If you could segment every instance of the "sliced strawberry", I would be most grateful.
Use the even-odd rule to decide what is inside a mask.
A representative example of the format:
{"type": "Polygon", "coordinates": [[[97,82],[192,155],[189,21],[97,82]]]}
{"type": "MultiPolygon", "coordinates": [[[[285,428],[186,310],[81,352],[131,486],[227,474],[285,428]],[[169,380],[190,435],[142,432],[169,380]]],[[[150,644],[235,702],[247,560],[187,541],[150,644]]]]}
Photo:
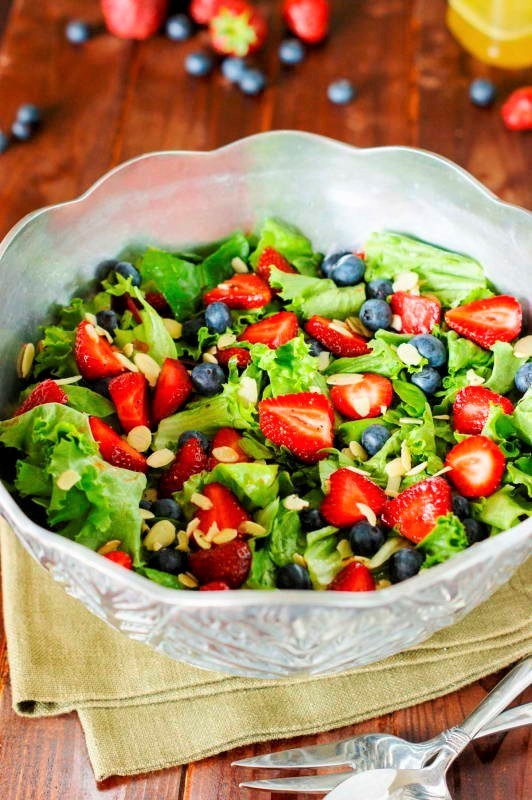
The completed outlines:
{"type": "Polygon", "coordinates": [[[200,587],[200,591],[223,591],[231,589],[225,582],[221,581],[212,581],[200,587]]]}
{"type": "Polygon", "coordinates": [[[237,337],[241,341],[246,341],[250,343],[262,343],[267,345],[270,349],[275,349],[286,343],[298,335],[298,321],[296,315],[291,312],[282,311],[256,323],[250,325],[237,337]]]}
{"type": "Polygon", "coordinates": [[[332,525],[339,527],[346,527],[365,519],[366,515],[359,509],[359,504],[369,507],[376,515],[380,513],[386,502],[386,496],[383,490],[372,481],[364,476],[348,468],[340,468],[330,475],[329,482],[329,490],[321,504],[320,511],[323,517],[332,525]]]}
{"type": "Polygon", "coordinates": [[[14,416],[18,416],[38,406],[50,403],[68,404],[68,398],[66,394],[56,382],[50,379],[47,379],[36,386],[26,398],[14,414],[14,416]]]}
{"type": "Polygon", "coordinates": [[[229,347],[217,351],[216,356],[218,363],[222,366],[227,366],[231,358],[236,358],[236,363],[239,368],[246,368],[251,362],[251,356],[249,351],[244,348],[238,347],[229,347]]]}
{"type": "Polygon", "coordinates": [[[314,463],[324,456],[319,453],[324,448],[332,448],[334,413],[327,396],[316,393],[301,393],[284,395],[259,402],[259,423],[262,433],[276,445],[286,447],[297,457],[306,463],[314,463]]]}
{"type": "Polygon", "coordinates": [[[214,437],[211,444],[211,457],[209,463],[209,469],[212,470],[218,463],[227,463],[227,461],[219,460],[214,453],[220,448],[228,448],[233,451],[232,461],[229,463],[240,463],[249,462],[250,460],[244,451],[241,446],[242,436],[240,432],[230,427],[224,427],[219,430],[214,437]]]}
{"type": "Polygon", "coordinates": [[[399,495],[385,505],[382,515],[382,519],[385,524],[396,529],[404,537],[415,543],[419,543],[432,531],[439,517],[448,514],[452,509],[450,485],[442,478],[434,477],[419,482],[402,491],[399,495]]]}
{"type": "Polygon", "coordinates": [[[118,565],[122,566],[126,569],[131,570],[132,568],[132,560],[129,554],[122,551],[111,551],[113,552],[106,553],[104,557],[118,565]]]}
{"type": "Polygon", "coordinates": [[[178,359],[167,358],[164,362],[155,388],[152,406],[153,423],[157,423],[176,412],[187,400],[193,390],[193,385],[190,377],[184,365],[178,359]]]}
{"type": "Polygon", "coordinates": [[[519,335],[522,325],[522,307],[515,297],[507,295],[501,295],[478,300],[465,305],[454,308],[446,312],[445,319],[448,326],[464,337],[487,349],[493,346],[497,341],[510,342],[519,335]]]}
{"type": "Polygon", "coordinates": [[[112,379],[109,384],[108,390],[117,412],[120,423],[126,433],[138,426],[146,426],[150,428],[148,390],[148,382],[142,373],[127,372],[112,379]]]}
{"type": "Polygon", "coordinates": [[[232,589],[238,589],[245,581],[249,573],[252,557],[251,551],[247,542],[241,539],[235,539],[224,544],[212,547],[208,550],[200,550],[190,554],[189,563],[192,572],[203,585],[215,582],[222,582],[232,589]]]}
{"type": "Polygon", "coordinates": [[[430,296],[415,295],[405,292],[398,291],[394,293],[391,298],[390,303],[393,314],[400,316],[402,325],[401,332],[412,334],[421,334],[430,333],[433,327],[440,322],[441,316],[441,305],[437,298],[430,296]]]}
{"type": "Polygon", "coordinates": [[[489,416],[491,404],[500,406],[505,414],[513,414],[514,407],[511,401],[501,395],[481,386],[467,386],[458,392],[453,407],[453,426],[456,431],[465,434],[480,434],[489,416]]]}
{"type": "Polygon", "coordinates": [[[133,318],[138,324],[142,324],[142,318],[140,312],[140,304],[133,298],[127,293],[124,297],[126,309],[132,314],[133,318]]]}
{"type": "Polygon", "coordinates": [[[296,273],[296,271],[287,260],[277,251],[271,247],[266,247],[261,253],[258,260],[256,270],[257,274],[267,283],[269,283],[272,266],[285,273],[296,273]]]}
{"type": "Polygon", "coordinates": [[[113,377],[125,371],[125,368],[117,356],[117,352],[113,350],[107,339],[98,335],[93,325],[89,322],[84,320],[78,326],[74,346],[74,356],[81,375],[88,380],[96,380],[107,377],[113,377]]]}
{"type": "Polygon", "coordinates": [[[163,294],[159,292],[154,291],[152,292],[146,292],[145,297],[146,301],[154,308],[159,312],[164,311],[168,311],[169,307],[166,299],[163,294]]]}
{"type": "Polygon", "coordinates": [[[505,456],[495,442],[485,436],[478,435],[469,437],[456,445],[448,452],[446,459],[446,465],[452,468],[448,476],[458,491],[466,497],[471,498],[487,497],[497,490],[501,482],[506,464],[505,456]]]}
{"type": "Polygon", "coordinates": [[[148,469],[146,458],[122,439],[117,432],[101,419],[94,417],[89,417],[89,422],[92,434],[99,447],[102,458],[106,461],[114,466],[138,472],[146,473],[148,469]]]}
{"type": "Polygon", "coordinates": [[[173,493],[181,490],[185,482],[193,475],[208,469],[209,458],[198,439],[192,438],[186,441],[179,449],[174,460],[167,471],[162,476],[159,483],[159,494],[163,497],[171,497],[173,493]]]}
{"type": "Polygon", "coordinates": [[[368,567],[358,562],[351,562],[338,573],[327,589],[337,591],[358,592],[371,591],[375,590],[375,582],[372,574],[368,567]]]}
{"type": "Polygon", "coordinates": [[[246,309],[259,308],[267,305],[272,300],[272,292],[270,288],[258,275],[251,274],[236,274],[213,289],[205,293],[203,297],[205,306],[220,301],[225,303],[230,309],[246,309]]]}
{"type": "Polygon", "coordinates": [[[337,357],[354,357],[370,353],[366,340],[361,336],[354,333],[344,323],[318,316],[313,316],[305,325],[305,329],[308,334],[319,342],[337,357]]]}
{"type": "Polygon", "coordinates": [[[334,407],[344,416],[350,419],[372,418],[383,414],[391,404],[393,399],[393,389],[391,381],[385,377],[371,373],[364,373],[357,376],[361,380],[345,385],[336,385],[331,388],[330,395],[334,407]]]}
{"type": "Polygon", "coordinates": [[[251,520],[246,511],[232,492],[225,486],[219,483],[215,482],[204,486],[202,492],[212,503],[212,507],[208,509],[200,509],[196,515],[200,522],[199,529],[207,534],[213,524],[216,524],[219,530],[228,529],[233,529],[237,530],[242,523],[251,520]]]}

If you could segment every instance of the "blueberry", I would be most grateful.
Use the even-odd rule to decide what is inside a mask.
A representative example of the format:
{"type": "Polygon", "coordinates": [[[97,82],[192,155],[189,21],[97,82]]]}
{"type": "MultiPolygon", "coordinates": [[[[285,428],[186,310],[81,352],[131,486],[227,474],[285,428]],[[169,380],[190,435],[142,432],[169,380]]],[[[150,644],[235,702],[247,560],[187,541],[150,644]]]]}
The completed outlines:
{"type": "Polygon", "coordinates": [[[65,27],[65,35],[68,41],[72,44],[77,45],[85,43],[91,38],[91,28],[87,22],[80,20],[70,20],[65,27]]]}
{"type": "Polygon", "coordinates": [[[305,531],[312,531],[320,529],[326,525],[325,521],[318,509],[312,508],[306,508],[299,513],[299,517],[302,529],[305,531]]]}
{"type": "Polygon", "coordinates": [[[495,85],[489,80],[481,78],[475,80],[470,84],[469,91],[469,96],[472,103],[477,106],[482,107],[487,107],[493,104],[496,98],[497,91],[495,85]]]}
{"type": "Polygon", "coordinates": [[[339,286],[352,286],[360,283],[363,279],[365,271],[365,265],[363,261],[354,254],[349,254],[342,257],[331,269],[329,277],[339,286]]]}
{"type": "Polygon", "coordinates": [[[368,521],[362,521],[353,525],[349,532],[349,540],[353,554],[369,558],[373,557],[386,541],[386,534],[380,527],[371,525],[368,521]]]}
{"type": "Polygon", "coordinates": [[[206,396],[211,396],[215,395],[221,391],[222,386],[226,379],[223,369],[217,364],[204,362],[193,368],[191,375],[191,379],[195,389],[200,394],[206,396]]]}
{"type": "Polygon", "coordinates": [[[118,327],[119,323],[118,315],[114,311],[109,309],[105,309],[97,313],[96,318],[98,325],[109,333],[113,333],[118,327]]]}
{"type": "Polygon", "coordinates": [[[424,560],[424,556],[419,551],[408,548],[403,548],[393,554],[390,558],[388,563],[389,571],[389,576],[392,583],[398,583],[411,577],[418,573],[424,560]]]}
{"type": "Polygon", "coordinates": [[[433,367],[429,366],[425,366],[418,372],[411,375],[411,382],[419,388],[426,394],[433,394],[440,389],[442,385],[442,381],[440,373],[433,367]]]}
{"type": "Polygon", "coordinates": [[[329,278],[332,270],[341,259],[348,256],[353,254],[349,251],[337,251],[331,253],[325,257],[321,265],[321,269],[325,277],[329,278]]]}
{"type": "Polygon", "coordinates": [[[393,285],[391,281],[386,279],[374,279],[367,284],[366,289],[366,295],[368,299],[378,299],[385,300],[389,295],[393,294],[393,285]]]}
{"type": "Polygon", "coordinates": [[[203,77],[208,75],[212,72],[214,65],[214,61],[211,55],[204,52],[199,51],[188,54],[185,60],[185,69],[188,74],[197,77],[203,77]]]}
{"type": "Polygon", "coordinates": [[[341,79],[331,83],[328,88],[327,95],[330,101],[335,104],[342,105],[348,104],[356,97],[356,90],[352,82],[347,79],[341,79]]]}
{"type": "Polygon", "coordinates": [[[30,140],[33,134],[34,128],[30,124],[22,122],[17,119],[12,125],[11,132],[14,138],[20,141],[24,142],[30,140]]]}
{"type": "Polygon", "coordinates": [[[390,437],[390,432],[384,425],[378,424],[372,424],[363,431],[361,438],[362,445],[370,457],[379,452],[390,437]]]}
{"type": "Polygon", "coordinates": [[[303,43],[298,39],[293,38],[282,41],[279,47],[279,59],[283,64],[291,66],[299,64],[304,60],[306,52],[303,43]]]}
{"type": "Polygon", "coordinates": [[[156,517],[169,519],[181,522],[184,519],[181,507],[176,501],[171,498],[162,498],[164,499],[159,499],[153,502],[151,510],[156,517]]]}
{"type": "Polygon", "coordinates": [[[228,306],[222,302],[215,302],[207,306],[205,313],[205,323],[211,333],[217,333],[221,334],[225,332],[227,328],[231,328],[231,314],[228,306]]]}
{"type": "Polygon", "coordinates": [[[169,17],[166,23],[165,32],[168,39],[177,42],[182,42],[188,40],[192,35],[194,28],[193,24],[189,17],[185,14],[178,14],[169,17]]]}
{"type": "Polygon", "coordinates": [[[178,440],[178,448],[182,447],[185,443],[191,439],[197,439],[205,452],[209,451],[210,445],[208,438],[200,431],[196,430],[188,430],[181,434],[178,440]]]}
{"type": "Polygon", "coordinates": [[[144,510],[148,511],[152,511],[152,502],[142,499],[139,504],[139,507],[144,510]]]}
{"type": "Polygon", "coordinates": [[[317,357],[323,352],[327,351],[327,348],[323,345],[317,340],[311,337],[307,341],[309,349],[309,354],[312,356],[317,357]]]}
{"type": "Polygon", "coordinates": [[[360,310],[359,315],[361,321],[369,330],[374,331],[387,328],[391,325],[392,313],[389,304],[380,299],[369,299],[364,302],[360,310]]]}
{"type": "Polygon", "coordinates": [[[183,323],[182,332],[182,340],[189,344],[197,344],[198,340],[198,333],[201,328],[206,326],[204,314],[200,316],[188,319],[183,323]]]}
{"type": "Polygon", "coordinates": [[[0,154],[5,152],[7,149],[9,145],[9,138],[1,129],[0,132],[0,154]]]}
{"type": "Polygon", "coordinates": [[[469,545],[470,545],[483,540],[489,537],[489,529],[484,523],[480,522],[473,518],[468,517],[462,520],[462,522],[465,528],[469,545]]]}
{"type": "Polygon", "coordinates": [[[532,362],[529,362],[522,365],[517,371],[514,379],[515,385],[518,391],[524,394],[532,385],[532,362]]]}
{"type": "Polygon", "coordinates": [[[114,271],[126,279],[131,279],[132,286],[139,287],[141,284],[141,276],[139,272],[130,262],[124,261],[120,261],[114,265],[114,271]]]}
{"type": "Polygon", "coordinates": [[[119,263],[117,259],[106,259],[98,263],[95,271],[97,278],[100,282],[108,278],[110,273],[115,270],[116,265],[119,263]]]}
{"type": "Polygon", "coordinates": [[[151,553],[148,559],[148,567],[160,571],[169,573],[174,575],[178,575],[186,570],[187,566],[187,556],[183,551],[177,550],[171,547],[164,547],[152,553],[151,553]]]}
{"type": "Polygon", "coordinates": [[[39,125],[42,119],[41,111],[36,105],[27,103],[20,106],[17,111],[16,120],[22,123],[33,126],[39,125]]]}
{"type": "Polygon", "coordinates": [[[238,83],[240,88],[244,94],[254,96],[259,94],[266,88],[266,79],[264,73],[258,69],[246,69],[243,73],[238,83]]]}
{"type": "Polygon", "coordinates": [[[463,520],[471,515],[471,507],[470,502],[466,498],[461,495],[457,494],[453,494],[452,499],[452,508],[453,512],[459,519],[463,520]]]}
{"type": "Polygon", "coordinates": [[[242,77],[247,68],[246,63],[242,58],[236,57],[227,57],[222,61],[221,70],[224,77],[232,83],[238,83],[242,77]]]}
{"type": "Polygon", "coordinates": [[[276,583],[279,589],[289,589],[309,590],[313,589],[308,570],[304,567],[296,563],[292,563],[284,566],[278,570],[276,583]]]}
{"type": "Polygon", "coordinates": [[[418,351],[420,355],[427,359],[429,366],[437,368],[443,366],[447,361],[447,350],[443,342],[436,337],[430,334],[420,334],[413,337],[410,342],[418,351]]]}
{"type": "Polygon", "coordinates": [[[92,390],[105,397],[110,399],[109,388],[109,384],[112,378],[108,377],[106,378],[102,378],[94,382],[91,386],[92,390]]]}

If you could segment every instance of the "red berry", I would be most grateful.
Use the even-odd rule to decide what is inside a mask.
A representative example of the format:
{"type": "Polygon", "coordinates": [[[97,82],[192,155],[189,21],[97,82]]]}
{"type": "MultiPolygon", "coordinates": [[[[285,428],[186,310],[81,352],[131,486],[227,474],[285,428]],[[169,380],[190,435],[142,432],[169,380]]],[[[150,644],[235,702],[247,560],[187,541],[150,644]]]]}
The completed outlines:
{"type": "Polygon", "coordinates": [[[330,5],[328,0],[285,0],[283,7],[283,15],[288,28],[299,38],[308,43],[313,44],[322,41],[328,34],[330,19],[330,5]]]}
{"type": "Polygon", "coordinates": [[[272,298],[272,292],[268,285],[258,276],[254,274],[236,274],[205,294],[203,298],[205,305],[220,301],[225,303],[230,309],[246,309],[259,308],[268,304],[272,298]]]}
{"type": "Polygon", "coordinates": [[[242,539],[235,539],[222,545],[214,546],[207,550],[201,550],[190,554],[189,561],[191,571],[203,585],[215,582],[222,582],[232,589],[237,589],[242,585],[248,576],[252,558],[251,551],[247,542],[242,539]]]}
{"type": "Polygon", "coordinates": [[[492,440],[484,435],[471,436],[454,446],[447,455],[445,464],[453,469],[448,473],[451,481],[458,491],[467,498],[477,498],[489,496],[499,488],[505,470],[506,460],[500,448],[492,440]]]}
{"type": "Polygon", "coordinates": [[[179,410],[187,400],[193,390],[193,385],[190,377],[186,369],[178,359],[167,358],[164,362],[155,388],[152,406],[153,423],[157,423],[179,410]]]}
{"type": "Polygon", "coordinates": [[[532,86],[517,89],[513,92],[502,107],[501,112],[504,123],[509,130],[520,131],[532,130],[532,86]]]}
{"type": "Polygon", "coordinates": [[[232,492],[225,486],[216,482],[203,486],[202,494],[210,500],[212,504],[211,508],[207,509],[199,509],[196,516],[199,520],[199,529],[205,533],[208,533],[212,525],[216,525],[219,531],[226,529],[233,529],[238,531],[241,524],[250,520],[246,511],[232,492]]]}
{"type": "Polygon", "coordinates": [[[509,399],[482,386],[467,386],[457,393],[453,406],[453,428],[459,432],[466,434],[480,434],[489,416],[491,404],[500,406],[505,414],[513,414],[514,407],[509,399]]]}
{"type": "Polygon", "coordinates": [[[215,13],[219,4],[220,0],[192,0],[189,9],[189,13],[193,20],[199,25],[208,25],[215,13]]]}
{"type": "Polygon", "coordinates": [[[382,415],[392,403],[393,397],[393,389],[391,381],[385,377],[371,373],[364,373],[358,376],[362,379],[358,382],[346,385],[336,385],[331,388],[330,395],[333,405],[341,414],[349,419],[371,418],[382,415]]]}
{"type": "Polygon", "coordinates": [[[231,358],[236,358],[236,363],[239,368],[246,368],[251,362],[251,356],[249,351],[244,348],[238,347],[228,347],[217,351],[216,356],[218,363],[222,366],[227,366],[231,358]]]}
{"type": "Polygon", "coordinates": [[[123,430],[127,433],[137,426],[143,426],[150,427],[148,392],[148,382],[142,373],[127,372],[112,379],[109,384],[109,393],[114,404],[123,430]]]}
{"type": "Polygon", "coordinates": [[[314,463],[327,455],[321,453],[322,449],[332,447],[334,414],[333,409],[327,397],[323,394],[306,392],[306,393],[283,395],[263,400],[259,404],[259,423],[262,433],[276,445],[287,447],[297,458],[306,463],[314,463]]]}
{"type": "Polygon", "coordinates": [[[393,314],[400,316],[402,325],[400,330],[405,333],[416,334],[421,334],[430,333],[433,327],[440,322],[441,316],[441,305],[437,298],[419,295],[415,295],[404,292],[396,292],[391,296],[390,304],[393,314]]]}
{"type": "Polygon", "coordinates": [[[96,380],[107,377],[113,377],[125,371],[125,367],[118,358],[117,353],[103,336],[99,336],[92,324],[85,320],[77,326],[74,348],[74,356],[81,375],[88,380],[96,380]]]}
{"type": "Polygon", "coordinates": [[[245,57],[259,50],[264,44],[267,34],[267,23],[262,11],[244,0],[220,0],[209,23],[210,37],[214,50],[224,55],[245,57]]]}
{"type": "Polygon", "coordinates": [[[36,386],[26,398],[14,414],[14,416],[18,416],[38,406],[50,403],[58,403],[64,405],[68,403],[68,396],[54,380],[47,379],[36,386]]]}
{"type": "Polygon", "coordinates": [[[218,464],[223,462],[216,457],[215,452],[220,448],[230,448],[235,455],[233,463],[238,463],[249,462],[250,460],[244,451],[241,446],[242,438],[242,434],[233,428],[229,427],[224,427],[217,432],[212,441],[211,448],[211,457],[209,463],[209,469],[212,470],[218,464]]]}
{"type": "Polygon", "coordinates": [[[366,518],[365,509],[360,509],[359,504],[370,508],[376,515],[380,513],[386,502],[386,495],[380,487],[368,478],[348,468],[340,468],[330,475],[329,482],[329,488],[320,508],[320,513],[330,524],[339,527],[347,527],[366,518]]]}
{"type": "Polygon", "coordinates": [[[178,449],[175,460],[172,463],[169,468],[162,476],[159,483],[159,492],[162,497],[171,497],[173,493],[181,490],[185,482],[193,475],[208,469],[209,459],[199,440],[195,438],[190,438],[178,449]]]}
{"type": "Polygon", "coordinates": [[[92,434],[99,447],[102,458],[106,461],[114,466],[139,472],[145,473],[149,470],[145,457],[128,444],[128,442],[121,438],[117,432],[101,419],[94,417],[89,417],[89,422],[92,434]]]}
{"type": "Polygon", "coordinates": [[[295,314],[291,312],[282,311],[256,323],[250,325],[237,337],[241,341],[245,341],[251,343],[262,343],[267,345],[270,349],[275,349],[288,342],[296,336],[299,330],[297,318],[295,314]]]}
{"type": "Polygon", "coordinates": [[[387,502],[382,513],[382,519],[385,524],[396,529],[404,537],[415,543],[422,541],[433,529],[439,517],[447,514],[452,510],[451,499],[451,490],[449,485],[443,478],[433,477],[419,482],[402,491],[397,497],[387,502]]]}
{"type": "Polygon", "coordinates": [[[313,316],[305,325],[305,329],[308,334],[319,342],[337,357],[354,357],[372,352],[368,347],[366,341],[363,337],[352,332],[345,323],[332,320],[319,316],[313,316]]]}
{"type": "Polygon", "coordinates": [[[371,591],[375,590],[375,582],[371,572],[364,564],[357,562],[351,562],[338,573],[327,589],[337,591],[358,592],[371,591]]]}
{"type": "Polygon", "coordinates": [[[231,589],[225,582],[221,581],[212,581],[200,587],[200,591],[223,591],[231,589]]]}
{"type": "Polygon", "coordinates": [[[448,326],[464,337],[487,349],[491,347],[497,342],[510,342],[519,335],[522,325],[522,307],[515,297],[507,295],[500,295],[478,300],[465,305],[456,307],[446,312],[445,319],[448,326]]]}
{"type": "Polygon", "coordinates": [[[104,555],[104,557],[118,565],[122,566],[126,569],[131,570],[132,568],[132,560],[128,553],[121,551],[116,550],[108,553],[104,555]]]}
{"type": "Polygon", "coordinates": [[[120,38],[143,40],[151,36],[158,31],[165,19],[168,11],[168,0],[100,0],[106,26],[111,33],[120,38]]]}
{"type": "Polygon", "coordinates": [[[256,269],[257,274],[267,283],[269,284],[271,270],[273,266],[284,273],[296,273],[296,271],[291,265],[288,260],[272,247],[266,247],[260,254],[256,269]]]}

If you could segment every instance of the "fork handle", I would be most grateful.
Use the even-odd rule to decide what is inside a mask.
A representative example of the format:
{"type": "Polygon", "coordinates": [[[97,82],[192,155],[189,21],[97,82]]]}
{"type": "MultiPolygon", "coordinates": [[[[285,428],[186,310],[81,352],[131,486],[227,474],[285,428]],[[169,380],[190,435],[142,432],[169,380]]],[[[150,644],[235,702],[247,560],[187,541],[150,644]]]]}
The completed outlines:
{"type": "Polygon", "coordinates": [[[507,710],[498,715],[494,720],[486,725],[476,734],[475,738],[479,738],[497,733],[507,731],[519,727],[532,724],[532,703],[528,703],[507,710]]]}

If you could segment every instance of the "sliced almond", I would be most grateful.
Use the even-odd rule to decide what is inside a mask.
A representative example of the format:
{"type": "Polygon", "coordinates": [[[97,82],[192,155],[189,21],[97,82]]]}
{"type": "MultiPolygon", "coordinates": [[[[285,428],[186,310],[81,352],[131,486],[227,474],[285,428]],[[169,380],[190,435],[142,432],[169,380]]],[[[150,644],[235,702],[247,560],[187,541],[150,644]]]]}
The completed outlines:
{"type": "Polygon", "coordinates": [[[187,534],[190,536],[193,532],[195,530],[199,527],[200,523],[200,520],[196,517],[191,520],[188,524],[186,530],[187,534]]]}
{"type": "Polygon", "coordinates": [[[135,372],[139,372],[138,367],[127,357],[122,353],[117,352],[115,355],[120,362],[128,371],[135,372]]]}
{"type": "Polygon", "coordinates": [[[109,553],[114,552],[119,548],[121,544],[121,540],[115,539],[116,540],[111,540],[106,543],[100,547],[97,551],[100,555],[106,555],[109,553]]]}
{"type": "Polygon", "coordinates": [[[392,460],[386,464],[385,469],[386,474],[390,477],[393,476],[400,476],[404,475],[405,469],[402,458],[399,457],[392,460]]]}
{"type": "Polygon", "coordinates": [[[248,272],[248,268],[247,264],[240,257],[236,257],[231,260],[231,265],[235,273],[240,274],[244,274],[248,272]]]}
{"type": "Polygon", "coordinates": [[[238,530],[231,528],[223,529],[213,537],[213,543],[219,545],[224,544],[237,538],[238,534],[238,530]]]}
{"type": "Polygon", "coordinates": [[[140,371],[146,378],[149,384],[152,388],[156,385],[161,369],[159,365],[152,357],[145,353],[136,353],[134,356],[134,362],[140,371]]]}
{"type": "Polygon", "coordinates": [[[403,325],[401,316],[399,315],[393,314],[392,317],[390,327],[394,330],[401,333],[403,325]]]}
{"type": "Polygon", "coordinates": [[[54,382],[58,385],[65,385],[76,384],[82,380],[82,375],[77,375],[73,376],[59,379],[55,379],[54,382]]]}
{"type": "Polygon", "coordinates": [[[317,364],[318,370],[323,373],[328,367],[330,363],[331,358],[331,354],[327,351],[323,351],[319,353],[317,364]]]}
{"type": "Polygon", "coordinates": [[[355,503],[360,513],[366,518],[370,525],[375,526],[377,522],[377,518],[375,512],[367,505],[363,503],[355,503]]]}
{"type": "Polygon", "coordinates": [[[473,369],[469,369],[466,374],[466,378],[468,382],[468,385],[475,386],[481,385],[485,383],[485,379],[481,376],[476,373],[473,369]]]}
{"type": "Polygon", "coordinates": [[[353,552],[349,542],[346,538],[339,541],[337,548],[336,548],[340,555],[342,559],[351,558],[353,557],[353,552]]]}
{"type": "Polygon", "coordinates": [[[253,521],[245,521],[239,525],[238,531],[241,533],[253,536],[262,536],[266,534],[266,528],[259,524],[253,521]]]}
{"type": "Polygon", "coordinates": [[[142,497],[145,500],[149,502],[155,502],[158,498],[158,493],[156,489],[152,488],[148,488],[144,490],[142,497]]]}
{"type": "Polygon", "coordinates": [[[148,466],[155,469],[163,468],[173,462],[175,458],[175,453],[167,448],[163,448],[152,453],[147,459],[148,466]]]}
{"type": "Polygon", "coordinates": [[[404,539],[396,536],[389,539],[384,543],[370,560],[370,569],[376,569],[384,564],[390,557],[394,553],[405,547],[404,539]]]}
{"type": "Polygon", "coordinates": [[[177,542],[176,549],[183,552],[189,552],[189,539],[188,534],[182,530],[177,533],[177,542]]]}
{"type": "Polygon", "coordinates": [[[132,342],[129,342],[124,345],[123,349],[123,353],[128,359],[132,357],[134,353],[134,346],[132,342]]]}
{"type": "Polygon", "coordinates": [[[107,340],[111,345],[113,342],[113,338],[109,332],[104,328],[96,324],[95,329],[98,335],[107,339],[107,340]]]}
{"type": "Polygon", "coordinates": [[[366,327],[358,317],[348,317],[346,320],[346,324],[351,331],[356,334],[370,339],[373,337],[373,333],[366,327]]]}
{"type": "Polygon", "coordinates": [[[148,427],[140,425],[142,426],[137,426],[130,430],[127,436],[127,442],[136,450],[141,453],[146,452],[150,447],[152,443],[152,433],[148,427]]]}
{"type": "Polygon", "coordinates": [[[172,545],[176,538],[176,529],[173,523],[168,520],[160,520],[151,527],[144,540],[144,546],[149,550],[156,550],[172,545]]]}
{"type": "Polygon", "coordinates": [[[212,541],[215,536],[220,532],[220,529],[217,522],[213,521],[210,526],[205,536],[207,540],[208,541],[212,541]]]}
{"type": "Polygon", "coordinates": [[[417,475],[424,471],[428,465],[428,461],[424,461],[408,470],[405,474],[406,477],[409,477],[417,475]]]}
{"type": "Polygon", "coordinates": [[[401,482],[401,475],[389,475],[385,491],[386,496],[391,497],[396,497],[399,493],[401,482]]]}
{"type": "Polygon", "coordinates": [[[375,586],[376,590],[381,590],[387,588],[388,588],[392,585],[390,580],[384,579],[380,579],[376,582],[375,586]]]}
{"type": "Polygon", "coordinates": [[[400,418],[399,419],[399,423],[403,424],[418,425],[423,425],[423,420],[416,418],[406,417],[402,417],[400,418]]]}
{"type": "Polygon", "coordinates": [[[369,471],[352,466],[347,466],[349,467],[345,467],[345,468],[350,470],[355,473],[365,476],[367,476],[371,474],[369,471]]]}
{"type": "Polygon", "coordinates": [[[338,373],[327,377],[326,381],[328,385],[336,385],[341,386],[350,385],[354,385],[364,381],[364,375],[356,373],[338,373]]]}
{"type": "Polygon", "coordinates": [[[196,577],[191,574],[192,573],[182,573],[177,576],[179,581],[185,588],[194,589],[198,587],[199,583],[196,577]]]}
{"type": "Polygon", "coordinates": [[[433,419],[438,420],[448,420],[450,419],[450,415],[444,414],[440,414],[442,415],[435,415],[434,414],[433,419]]]}
{"type": "Polygon", "coordinates": [[[208,352],[204,352],[202,356],[202,361],[205,363],[218,364],[218,361],[216,357],[212,354],[208,352]]]}
{"type": "Polygon", "coordinates": [[[256,380],[247,376],[243,376],[240,381],[240,386],[238,390],[238,396],[242,400],[250,405],[256,404],[258,399],[258,388],[256,380]]]}
{"type": "Polygon", "coordinates": [[[351,333],[347,325],[341,321],[337,320],[333,320],[329,326],[329,328],[343,335],[351,333]]]}
{"type": "Polygon", "coordinates": [[[362,396],[358,398],[354,398],[352,404],[354,409],[360,418],[364,418],[368,416],[371,408],[370,400],[366,397],[362,396]]]}
{"type": "Polygon", "coordinates": [[[220,336],[218,340],[217,345],[219,349],[224,349],[230,347],[235,344],[237,340],[235,334],[231,333],[225,333],[220,336]]]}
{"type": "Polygon", "coordinates": [[[449,466],[445,466],[440,470],[433,475],[432,477],[437,477],[452,471],[453,468],[449,466]]]}
{"type": "Polygon", "coordinates": [[[212,509],[213,505],[212,501],[206,496],[198,492],[194,492],[190,498],[190,502],[203,510],[208,510],[212,509]]]}
{"type": "Polygon", "coordinates": [[[516,342],[513,349],[514,355],[519,358],[527,358],[532,357],[532,335],[527,335],[516,342]]]}
{"type": "Polygon", "coordinates": [[[94,328],[97,324],[97,319],[95,315],[87,311],[84,315],[84,320],[88,322],[94,326],[94,328]]]}
{"type": "Polygon", "coordinates": [[[409,292],[415,289],[418,289],[419,283],[419,276],[414,271],[406,271],[397,275],[393,284],[393,288],[394,292],[409,292]]]}
{"type": "Polygon", "coordinates": [[[411,343],[401,343],[397,348],[397,354],[399,358],[405,365],[416,366],[420,364],[422,360],[422,357],[418,350],[411,343]]]}
{"type": "Polygon", "coordinates": [[[81,480],[81,475],[76,471],[72,469],[67,469],[57,477],[56,484],[59,489],[64,491],[68,491],[77,483],[81,480]]]}
{"type": "Polygon", "coordinates": [[[163,323],[167,331],[170,335],[172,339],[176,340],[180,339],[182,335],[182,331],[183,327],[181,323],[176,320],[169,318],[163,318],[163,323]]]}
{"type": "Polygon", "coordinates": [[[310,503],[302,498],[295,494],[292,494],[283,499],[282,503],[284,507],[288,510],[296,511],[300,511],[304,509],[309,507],[310,503]]]}
{"type": "Polygon", "coordinates": [[[224,463],[234,463],[238,462],[239,458],[239,454],[231,447],[227,446],[221,446],[213,449],[212,452],[212,456],[218,461],[224,463]]]}
{"type": "Polygon", "coordinates": [[[196,529],[193,533],[193,537],[196,543],[200,548],[200,549],[207,550],[211,548],[211,543],[199,529],[196,529]]]}
{"type": "Polygon", "coordinates": [[[302,567],[307,568],[307,563],[305,559],[302,555],[298,553],[294,553],[294,554],[292,558],[293,562],[297,564],[302,567]]]}
{"type": "Polygon", "coordinates": [[[404,468],[405,475],[411,468],[412,466],[411,454],[407,442],[403,441],[401,445],[401,461],[404,468]]]}
{"type": "Polygon", "coordinates": [[[368,459],[368,455],[364,448],[363,448],[361,444],[355,441],[351,441],[349,444],[349,449],[352,455],[360,461],[364,462],[368,459]]]}
{"type": "Polygon", "coordinates": [[[141,508],[139,510],[139,514],[141,518],[142,519],[146,520],[151,519],[155,517],[155,514],[151,511],[147,509],[141,508]]]}
{"type": "Polygon", "coordinates": [[[93,323],[89,322],[85,327],[85,330],[90,339],[91,339],[95,342],[98,342],[100,337],[99,336],[93,323]]]}
{"type": "Polygon", "coordinates": [[[34,344],[29,342],[30,343],[24,343],[20,348],[17,360],[17,374],[22,379],[28,378],[31,373],[35,356],[35,348],[34,344]]]}

